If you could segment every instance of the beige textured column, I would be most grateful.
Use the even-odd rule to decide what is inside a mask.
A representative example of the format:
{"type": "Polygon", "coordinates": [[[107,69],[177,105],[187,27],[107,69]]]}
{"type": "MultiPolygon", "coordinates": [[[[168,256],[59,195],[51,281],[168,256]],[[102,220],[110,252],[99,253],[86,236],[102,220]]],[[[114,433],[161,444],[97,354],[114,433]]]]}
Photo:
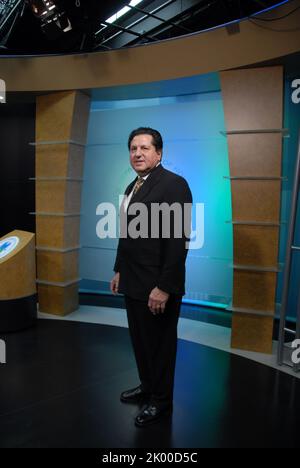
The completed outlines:
{"type": "Polygon", "coordinates": [[[84,158],[90,103],[90,98],[82,92],[69,91],[49,94],[37,98],[36,135],[36,222],[38,294],[40,311],[60,315],[66,315],[78,308],[78,287],[79,275],[78,268],[81,192],[84,158]]]}
{"type": "Polygon", "coordinates": [[[232,340],[232,347],[258,352],[271,353],[275,307],[275,300],[278,265],[278,252],[280,221],[281,178],[283,103],[283,67],[268,67],[264,68],[235,70],[221,73],[221,79],[230,163],[234,243],[234,274],[232,340]]]}

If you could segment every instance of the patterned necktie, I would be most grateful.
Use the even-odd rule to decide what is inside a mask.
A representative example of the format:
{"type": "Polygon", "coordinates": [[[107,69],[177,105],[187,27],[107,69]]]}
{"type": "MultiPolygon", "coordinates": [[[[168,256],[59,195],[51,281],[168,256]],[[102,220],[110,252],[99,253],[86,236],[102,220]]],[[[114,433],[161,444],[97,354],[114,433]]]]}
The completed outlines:
{"type": "Polygon", "coordinates": [[[138,191],[141,187],[145,181],[142,177],[139,177],[135,185],[133,191],[133,195],[131,196],[134,196],[138,191]]]}

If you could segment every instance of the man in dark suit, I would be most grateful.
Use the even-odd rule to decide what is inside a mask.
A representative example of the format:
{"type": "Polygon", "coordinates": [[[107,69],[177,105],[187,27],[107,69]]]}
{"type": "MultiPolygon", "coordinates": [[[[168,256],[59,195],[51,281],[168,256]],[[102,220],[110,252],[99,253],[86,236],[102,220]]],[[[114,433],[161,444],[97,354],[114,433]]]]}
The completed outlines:
{"type": "Polygon", "coordinates": [[[150,128],[139,128],[131,133],[128,144],[131,165],[139,176],[127,188],[120,212],[122,232],[119,242],[116,261],[114,267],[115,275],[111,282],[111,291],[115,293],[124,293],[130,334],[134,351],[141,384],[137,387],[121,393],[121,401],[130,403],[147,402],[147,406],[139,413],[135,420],[137,426],[142,427],[159,420],[164,416],[171,414],[173,406],[173,393],[177,343],[177,326],[182,298],[185,293],[185,264],[188,247],[192,197],[188,184],[184,178],[163,168],[161,164],[163,145],[162,137],[159,132],[150,128]],[[154,218],[151,213],[152,208],[163,205],[169,209],[169,224],[165,223],[167,212],[162,211],[154,218]],[[141,203],[147,211],[137,220],[136,213],[139,209],[141,203]],[[133,234],[129,226],[133,224],[139,230],[133,234]],[[177,215],[174,203],[178,209],[177,215]],[[177,217],[180,211],[182,216],[177,217]]]}

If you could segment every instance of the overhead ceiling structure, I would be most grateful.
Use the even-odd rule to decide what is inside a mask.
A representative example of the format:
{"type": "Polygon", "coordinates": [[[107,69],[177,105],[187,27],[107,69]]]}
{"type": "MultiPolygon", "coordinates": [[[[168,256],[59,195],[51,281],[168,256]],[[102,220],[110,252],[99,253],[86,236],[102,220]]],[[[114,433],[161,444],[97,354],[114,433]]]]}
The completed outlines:
{"type": "Polygon", "coordinates": [[[98,0],[0,0],[0,55],[27,55],[89,52],[136,46],[142,44],[154,42],[194,33],[221,25],[231,23],[228,27],[228,33],[233,34],[239,30],[238,22],[244,18],[251,17],[253,22],[262,23],[263,19],[254,17],[257,13],[271,9],[284,3],[290,3],[290,15],[298,8],[293,0],[280,1],[276,0],[125,0],[110,0],[106,2],[98,0]]]}

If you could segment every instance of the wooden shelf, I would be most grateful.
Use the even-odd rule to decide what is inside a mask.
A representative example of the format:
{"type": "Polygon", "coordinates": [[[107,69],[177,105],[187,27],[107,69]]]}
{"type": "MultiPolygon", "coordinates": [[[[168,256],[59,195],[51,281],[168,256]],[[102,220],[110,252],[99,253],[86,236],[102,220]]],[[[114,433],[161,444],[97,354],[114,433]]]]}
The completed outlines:
{"type": "Polygon", "coordinates": [[[275,223],[269,222],[265,222],[247,221],[239,221],[229,220],[225,222],[228,224],[239,225],[259,226],[266,227],[279,227],[284,224],[286,224],[286,222],[275,223]]]}
{"type": "Polygon", "coordinates": [[[46,281],[38,279],[36,281],[37,284],[42,285],[50,286],[63,287],[61,288],[67,287],[80,282],[81,280],[81,278],[76,278],[76,279],[69,281],[63,283],[57,282],[46,281]]]}
{"type": "Polygon", "coordinates": [[[289,129],[283,128],[279,129],[252,129],[238,130],[224,131],[220,131],[221,134],[226,137],[229,135],[235,135],[256,134],[282,134],[283,137],[289,137],[290,135],[289,129]]]}
{"type": "Polygon", "coordinates": [[[45,216],[70,217],[79,217],[83,214],[79,213],[62,213],[44,212],[31,212],[28,214],[36,216],[45,216]]]}
{"type": "Polygon", "coordinates": [[[261,272],[269,272],[280,273],[282,270],[282,265],[280,264],[279,263],[277,267],[266,267],[247,265],[243,265],[233,264],[232,267],[236,270],[246,271],[261,272]]]}
{"type": "Polygon", "coordinates": [[[241,180],[266,181],[270,181],[279,180],[286,181],[289,179],[286,177],[281,177],[275,176],[277,177],[258,176],[232,176],[234,177],[228,176],[224,176],[223,175],[224,179],[233,180],[241,180]]]}
{"type": "Polygon", "coordinates": [[[86,147],[87,145],[80,142],[78,142],[74,140],[66,140],[62,141],[46,141],[30,142],[29,145],[37,147],[38,146],[43,146],[60,145],[64,145],[68,144],[82,147],[86,147]]]}
{"type": "Polygon", "coordinates": [[[85,180],[81,178],[57,177],[37,177],[35,178],[29,178],[30,181],[57,181],[55,182],[59,181],[78,182],[82,182],[85,180]]]}
{"type": "Polygon", "coordinates": [[[275,311],[262,311],[253,309],[239,308],[234,307],[230,306],[230,307],[226,309],[226,311],[235,313],[239,313],[243,314],[259,316],[276,318],[275,317],[275,311]]]}
{"type": "Polygon", "coordinates": [[[62,253],[67,253],[81,249],[81,246],[78,246],[62,249],[50,247],[44,247],[36,246],[36,250],[38,251],[45,252],[62,253]]]}

